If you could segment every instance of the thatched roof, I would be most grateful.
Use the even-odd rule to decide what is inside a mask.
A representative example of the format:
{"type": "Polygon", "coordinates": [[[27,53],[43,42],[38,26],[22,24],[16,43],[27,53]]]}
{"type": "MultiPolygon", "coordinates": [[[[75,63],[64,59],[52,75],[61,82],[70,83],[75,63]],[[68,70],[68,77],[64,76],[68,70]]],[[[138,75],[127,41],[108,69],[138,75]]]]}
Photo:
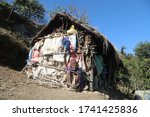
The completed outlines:
{"type": "Polygon", "coordinates": [[[93,38],[92,38],[95,43],[96,43],[98,48],[97,52],[103,56],[104,60],[105,63],[109,71],[108,70],[109,74],[108,78],[109,77],[113,77],[114,74],[116,69],[117,69],[120,61],[118,54],[115,49],[114,47],[109,41],[103,34],[99,32],[95,29],[91,27],[76,19],[70,15],[65,13],[57,13],[46,26],[33,37],[31,44],[33,46],[39,39],[37,38],[45,36],[52,33],[56,28],[60,28],[64,30],[62,31],[66,31],[72,26],[70,25],[74,25],[76,30],[80,33],[89,34],[91,34],[93,38]]]}
{"type": "Polygon", "coordinates": [[[74,25],[76,30],[80,31],[84,33],[92,34],[92,35],[94,38],[96,42],[99,47],[99,52],[103,54],[105,56],[109,56],[109,57],[113,55],[114,57],[111,58],[116,58],[117,55],[118,57],[118,55],[114,47],[109,41],[103,34],[99,32],[95,29],[87,25],[80,21],[68,14],[64,13],[59,13],[55,15],[48,24],[43,27],[43,29],[38,32],[33,38],[31,42],[32,47],[36,41],[37,43],[39,37],[42,37],[52,33],[55,29],[56,28],[61,27],[64,31],[68,30],[71,26],[72,25],[74,25]]]}
{"type": "Polygon", "coordinates": [[[31,45],[35,45],[34,44],[37,40],[37,38],[44,36],[48,34],[51,34],[53,32],[54,28],[59,27],[61,25],[68,25],[63,27],[65,29],[69,29],[72,24],[76,26],[75,27],[80,31],[82,30],[82,31],[93,34],[94,35],[101,38],[101,39],[105,40],[106,38],[100,33],[95,29],[80,21],[68,14],[64,13],[59,13],[55,15],[47,25],[45,25],[45,27],[34,36],[31,42],[31,45]],[[65,24],[62,24],[63,23],[65,24]]]}

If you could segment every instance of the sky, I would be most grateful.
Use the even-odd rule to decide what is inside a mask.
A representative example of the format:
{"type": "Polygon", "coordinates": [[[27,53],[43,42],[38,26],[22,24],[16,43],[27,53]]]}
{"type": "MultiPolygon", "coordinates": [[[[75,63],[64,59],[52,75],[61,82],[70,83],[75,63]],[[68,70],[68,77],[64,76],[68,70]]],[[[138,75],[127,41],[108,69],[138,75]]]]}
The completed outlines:
{"type": "MultiPolygon", "coordinates": [[[[150,41],[150,0],[39,0],[40,3],[43,4],[47,11],[52,10],[56,8],[56,5],[64,6],[65,7],[71,4],[82,10],[85,9],[89,18],[89,22],[91,26],[95,28],[104,35],[105,35],[115,47],[119,52],[122,46],[126,46],[126,52],[129,53],[134,53],[134,49],[136,45],[140,42],[150,41]]],[[[46,20],[50,20],[48,16],[46,20]]],[[[10,1],[12,0],[7,0],[10,1]]]]}

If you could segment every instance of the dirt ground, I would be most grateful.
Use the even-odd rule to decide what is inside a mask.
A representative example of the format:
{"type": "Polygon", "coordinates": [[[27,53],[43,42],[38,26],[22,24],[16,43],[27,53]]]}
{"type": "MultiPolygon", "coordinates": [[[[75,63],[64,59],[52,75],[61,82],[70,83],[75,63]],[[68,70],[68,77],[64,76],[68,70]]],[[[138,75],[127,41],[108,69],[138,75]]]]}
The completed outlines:
{"type": "Polygon", "coordinates": [[[99,100],[118,99],[127,99],[127,97],[117,91],[113,91],[110,93],[108,93],[108,94],[96,91],[94,92],[87,91],[79,92],[70,91],[66,89],[59,88],[55,88],[45,87],[35,80],[27,78],[27,77],[20,72],[14,70],[7,67],[0,66],[0,100],[99,100]]]}

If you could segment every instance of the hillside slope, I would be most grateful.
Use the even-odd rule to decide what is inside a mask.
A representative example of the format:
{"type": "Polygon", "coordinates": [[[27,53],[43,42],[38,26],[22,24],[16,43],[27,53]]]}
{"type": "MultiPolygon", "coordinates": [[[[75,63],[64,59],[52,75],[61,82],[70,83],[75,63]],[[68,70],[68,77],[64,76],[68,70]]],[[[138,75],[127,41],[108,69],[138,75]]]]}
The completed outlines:
{"type": "Polygon", "coordinates": [[[45,87],[35,80],[27,78],[27,77],[20,72],[13,70],[9,68],[0,66],[0,100],[5,100],[16,99],[20,100],[25,99],[30,100],[28,99],[35,100],[45,99],[48,100],[57,100],[55,99],[62,100],[74,100],[78,99],[83,100],[97,100],[102,99],[100,100],[108,99],[108,96],[103,93],[95,92],[96,93],[90,92],[85,92],[79,93],[81,92],[76,92],[68,91],[67,89],[63,89],[49,88],[45,87]]]}
{"type": "Polygon", "coordinates": [[[27,57],[28,57],[28,54],[30,43],[31,38],[39,31],[39,29],[38,25],[37,25],[31,21],[27,20],[25,17],[21,16],[14,12],[11,12],[12,9],[10,5],[6,3],[0,3],[0,65],[4,66],[8,66],[16,70],[20,70],[25,66],[27,57]]]}
{"type": "Polygon", "coordinates": [[[28,54],[28,49],[27,47],[21,38],[21,37],[11,31],[8,30],[0,27],[0,65],[12,67],[11,68],[18,70],[21,70],[25,64],[26,63],[25,59],[26,61],[28,54]]]}
{"type": "Polygon", "coordinates": [[[0,100],[12,100],[10,99],[17,100],[15,99],[20,100],[106,100],[111,99],[120,100],[129,99],[129,98],[118,91],[116,90],[111,90],[110,92],[104,93],[96,91],[94,92],[86,91],[80,92],[68,91],[67,89],[57,88],[52,88],[45,86],[47,85],[43,85],[38,81],[40,80],[35,80],[28,78],[20,72],[17,71],[9,68],[7,67],[0,66],[0,100]]]}

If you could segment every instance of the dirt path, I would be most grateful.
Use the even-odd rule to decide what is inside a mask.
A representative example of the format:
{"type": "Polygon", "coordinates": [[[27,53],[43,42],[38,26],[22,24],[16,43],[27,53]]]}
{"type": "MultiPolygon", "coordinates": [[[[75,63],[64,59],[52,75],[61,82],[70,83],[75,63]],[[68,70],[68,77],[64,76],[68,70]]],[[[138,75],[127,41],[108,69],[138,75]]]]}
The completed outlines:
{"type": "MultiPolygon", "coordinates": [[[[109,96],[99,92],[92,92],[88,91],[78,92],[69,91],[66,89],[58,88],[60,89],[53,88],[49,88],[42,86],[34,80],[28,78],[24,75],[19,72],[6,67],[0,66],[0,99],[3,100],[10,100],[14,99],[21,100],[59,100],[105,100],[109,98],[109,96]]],[[[113,92],[114,93],[114,98],[116,96],[114,99],[124,99],[126,98],[122,95],[118,95],[118,97],[115,94],[115,92],[113,92]]],[[[113,95],[112,95],[112,99],[113,99],[113,95]]]]}

